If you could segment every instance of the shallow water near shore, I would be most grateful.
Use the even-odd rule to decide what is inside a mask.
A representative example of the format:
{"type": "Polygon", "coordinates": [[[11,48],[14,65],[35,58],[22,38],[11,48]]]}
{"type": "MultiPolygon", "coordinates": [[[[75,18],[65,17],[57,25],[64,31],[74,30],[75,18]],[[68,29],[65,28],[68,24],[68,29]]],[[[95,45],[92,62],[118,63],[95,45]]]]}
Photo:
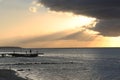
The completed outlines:
{"type": "Polygon", "coordinates": [[[42,56],[32,58],[28,58],[20,57],[21,58],[15,57],[10,57],[0,58],[0,68],[3,69],[14,69],[19,73],[21,77],[27,78],[35,80],[120,80],[120,49],[118,48],[109,48],[111,49],[105,48],[97,49],[35,49],[38,50],[44,53],[44,55],[42,56]]]}

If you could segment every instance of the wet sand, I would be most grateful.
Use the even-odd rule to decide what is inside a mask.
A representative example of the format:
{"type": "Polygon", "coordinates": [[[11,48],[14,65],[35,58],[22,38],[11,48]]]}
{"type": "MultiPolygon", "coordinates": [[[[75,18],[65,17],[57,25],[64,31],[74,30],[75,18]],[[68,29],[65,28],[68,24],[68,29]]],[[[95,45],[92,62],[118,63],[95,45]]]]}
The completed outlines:
{"type": "Polygon", "coordinates": [[[19,77],[15,71],[13,70],[1,69],[0,70],[0,80],[29,80],[27,79],[26,79],[19,77]]]}

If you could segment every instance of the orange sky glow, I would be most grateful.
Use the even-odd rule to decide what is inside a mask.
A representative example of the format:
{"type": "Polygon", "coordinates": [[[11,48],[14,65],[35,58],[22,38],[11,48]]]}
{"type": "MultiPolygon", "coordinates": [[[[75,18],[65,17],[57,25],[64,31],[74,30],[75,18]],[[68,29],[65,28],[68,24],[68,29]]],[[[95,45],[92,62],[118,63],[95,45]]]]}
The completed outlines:
{"type": "Polygon", "coordinates": [[[23,4],[25,2],[23,1],[20,3],[17,2],[18,0],[14,3],[10,3],[9,2],[9,0],[8,0],[0,2],[0,3],[4,4],[4,5],[0,5],[0,7],[4,7],[1,10],[2,14],[0,16],[1,17],[0,24],[0,29],[1,27],[0,34],[1,38],[0,39],[0,46],[12,46],[31,47],[49,48],[53,48],[77,47],[120,47],[120,37],[106,37],[99,34],[99,32],[90,29],[92,28],[100,21],[95,18],[89,17],[81,15],[76,15],[72,13],[64,12],[59,12],[51,11],[43,6],[44,5],[39,4],[35,1],[31,0],[31,2],[23,4]],[[10,4],[7,6],[5,6],[7,2],[8,3],[10,4]],[[22,7],[19,9],[20,6],[25,6],[24,8],[22,7]],[[9,8],[10,5],[12,5],[14,6],[9,8]],[[14,5],[16,4],[21,4],[23,5],[14,5]],[[16,12],[16,8],[18,8],[17,10],[16,12]]]}

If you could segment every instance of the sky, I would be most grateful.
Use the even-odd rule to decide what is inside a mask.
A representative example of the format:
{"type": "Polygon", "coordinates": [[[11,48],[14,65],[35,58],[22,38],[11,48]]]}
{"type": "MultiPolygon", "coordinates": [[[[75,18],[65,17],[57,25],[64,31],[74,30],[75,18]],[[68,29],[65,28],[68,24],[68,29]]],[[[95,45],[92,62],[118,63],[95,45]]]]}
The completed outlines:
{"type": "Polygon", "coordinates": [[[56,48],[85,47],[120,47],[120,1],[118,0],[0,0],[0,46],[17,46],[29,48],[56,48]]]}

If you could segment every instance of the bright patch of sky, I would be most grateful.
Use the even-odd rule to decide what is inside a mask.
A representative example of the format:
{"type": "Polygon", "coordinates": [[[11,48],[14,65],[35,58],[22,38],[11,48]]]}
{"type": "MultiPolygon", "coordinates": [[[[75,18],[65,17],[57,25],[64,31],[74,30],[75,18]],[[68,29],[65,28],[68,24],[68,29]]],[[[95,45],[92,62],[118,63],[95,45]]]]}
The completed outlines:
{"type": "MultiPolygon", "coordinates": [[[[42,47],[44,46],[41,45],[45,43],[46,45],[45,47],[50,47],[48,45],[50,44],[51,48],[52,47],[58,46],[57,47],[61,46],[65,43],[64,47],[65,46],[73,46],[68,44],[66,39],[69,38],[68,34],[73,37],[69,39],[77,38],[81,38],[81,35],[75,35],[82,32],[80,32],[83,26],[93,25],[92,23],[96,22],[93,20],[95,19],[91,19],[88,17],[83,17],[80,15],[78,16],[70,13],[58,12],[51,11],[39,3],[37,3],[37,0],[0,0],[0,35],[1,37],[0,41],[0,45],[14,45],[26,47],[42,47]],[[53,37],[53,41],[52,43],[50,41],[44,42],[42,44],[40,40],[39,44],[32,45],[31,43],[31,39],[37,39],[42,36],[45,35],[50,35],[54,33],[55,35],[51,36],[53,37]],[[62,36],[60,36],[63,41],[60,41],[60,45],[55,43],[59,43],[56,38],[57,37],[62,34],[65,34],[62,36]],[[52,46],[51,45],[53,42],[55,45],[56,46],[52,46]],[[26,41],[29,41],[26,43],[21,43],[26,41]],[[57,31],[58,35],[56,37],[56,33],[57,31]],[[65,42],[64,43],[64,38],[65,40],[65,42]],[[66,38],[63,37],[67,36],[66,37],[66,38]],[[30,42],[30,44],[28,43],[29,42],[30,42]],[[55,38],[55,42],[54,41],[55,38]],[[62,33],[63,32],[65,33],[62,33]],[[42,46],[39,46],[40,45],[42,46]]],[[[92,33],[94,33],[95,32],[90,32],[92,33]]],[[[89,34],[90,31],[88,31],[89,34]]],[[[45,39],[48,40],[50,40],[49,39],[45,39]]],[[[70,42],[71,44],[73,43],[71,42],[70,42]]],[[[86,30],[82,30],[84,31],[86,30]]],[[[47,37],[49,38],[49,36],[47,37]]],[[[35,43],[37,43],[36,41],[35,43]]],[[[84,34],[83,35],[84,37],[84,34]]],[[[44,40],[44,37],[43,38],[44,40]]]]}
{"type": "Polygon", "coordinates": [[[12,27],[15,27],[16,24],[23,21],[24,19],[29,17],[32,16],[36,15],[37,13],[39,14],[45,13],[46,11],[46,9],[42,7],[38,7],[37,8],[38,4],[34,4],[32,3],[36,1],[37,2],[36,0],[11,0],[13,1],[9,0],[3,0],[5,1],[1,0],[0,1],[0,19],[1,17],[0,22],[0,29],[1,27],[0,31],[3,31],[12,27]],[[30,11],[30,7],[31,9],[33,11],[30,11]],[[32,13],[32,12],[36,12],[36,13],[32,13]]]}

